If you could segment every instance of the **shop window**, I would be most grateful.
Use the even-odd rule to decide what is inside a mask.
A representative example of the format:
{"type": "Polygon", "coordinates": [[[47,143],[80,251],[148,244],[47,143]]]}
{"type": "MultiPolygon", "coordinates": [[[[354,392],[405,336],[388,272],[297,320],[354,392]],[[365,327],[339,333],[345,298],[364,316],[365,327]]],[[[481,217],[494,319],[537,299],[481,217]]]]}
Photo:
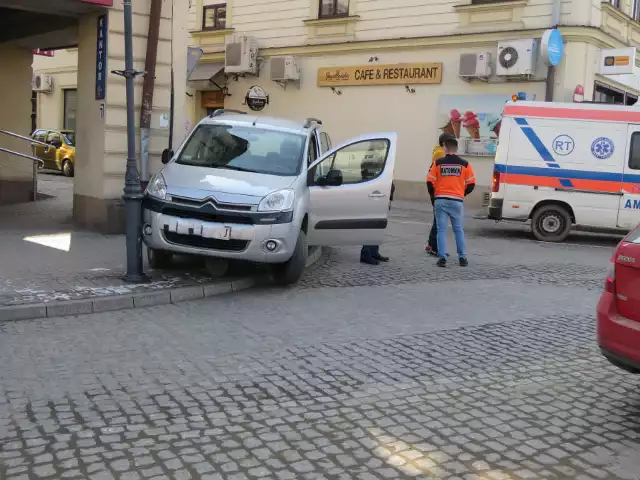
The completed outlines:
{"type": "Polygon", "coordinates": [[[227,6],[225,2],[220,4],[204,6],[203,9],[203,23],[202,30],[217,30],[226,28],[226,14],[227,6]]]}
{"type": "Polygon", "coordinates": [[[638,98],[636,95],[628,94],[627,92],[625,100],[625,104],[628,106],[635,105],[637,102],[638,98]]]}
{"type": "Polygon", "coordinates": [[[632,134],[629,158],[629,168],[635,170],[640,170],[640,132],[636,132],[632,134]]]}
{"type": "Polygon", "coordinates": [[[349,0],[320,0],[319,5],[319,11],[318,18],[321,19],[341,17],[347,17],[349,14],[349,0]]]}
{"type": "Polygon", "coordinates": [[[64,93],[63,128],[67,130],[75,131],[76,127],[77,98],[77,89],[67,89],[62,93],[64,93]]]}

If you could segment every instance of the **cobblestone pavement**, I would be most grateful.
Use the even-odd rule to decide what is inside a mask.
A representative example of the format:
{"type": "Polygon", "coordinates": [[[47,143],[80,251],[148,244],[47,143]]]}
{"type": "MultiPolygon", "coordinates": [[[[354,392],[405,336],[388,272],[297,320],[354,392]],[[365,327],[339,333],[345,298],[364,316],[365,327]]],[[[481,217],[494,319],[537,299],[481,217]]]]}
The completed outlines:
{"type": "Polygon", "coordinates": [[[421,250],[428,213],[396,210],[383,252],[392,256],[392,263],[375,268],[358,264],[357,248],[335,248],[293,289],[270,288],[198,302],[98,315],[1,324],[0,332],[0,478],[5,480],[49,478],[110,479],[385,479],[390,478],[639,480],[640,476],[640,379],[610,366],[597,352],[593,313],[615,237],[576,236],[566,245],[547,245],[532,241],[521,226],[500,226],[469,222],[470,268],[437,269],[421,250]]]}

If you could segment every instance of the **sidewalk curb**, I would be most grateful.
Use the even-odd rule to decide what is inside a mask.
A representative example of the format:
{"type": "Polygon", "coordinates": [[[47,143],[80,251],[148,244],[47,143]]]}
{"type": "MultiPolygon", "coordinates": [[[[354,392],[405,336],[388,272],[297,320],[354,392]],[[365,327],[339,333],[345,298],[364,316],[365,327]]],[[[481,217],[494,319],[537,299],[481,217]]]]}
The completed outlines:
{"type": "MultiPolygon", "coordinates": [[[[4,322],[50,318],[141,308],[162,305],[175,304],[188,301],[209,298],[229,293],[241,291],[270,283],[270,277],[267,273],[243,278],[238,278],[231,281],[165,289],[134,294],[127,294],[63,301],[0,307],[0,323],[4,322]]],[[[315,248],[307,258],[306,267],[308,268],[319,260],[322,255],[322,248],[315,248]]]]}

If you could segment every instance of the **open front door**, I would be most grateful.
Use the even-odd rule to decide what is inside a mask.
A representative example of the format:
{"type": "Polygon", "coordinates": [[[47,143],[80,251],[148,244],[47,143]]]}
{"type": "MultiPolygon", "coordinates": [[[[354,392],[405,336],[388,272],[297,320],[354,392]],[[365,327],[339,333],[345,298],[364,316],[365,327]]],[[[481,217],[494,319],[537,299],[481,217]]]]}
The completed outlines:
{"type": "Polygon", "coordinates": [[[640,224],[640,125],[629,125],[627,153],[624,164],[622,188],[618,217],[617,227],[631,230],[640,224]]]}
{"type": "Polygon", "coordinates": [[[334,148],[310,166],[309,171],[310,208],[308,233],[307,238],[309,245],[378,245],[382,243],[387,222],[395,158],[397,138],[396,133],[378,133],[358,137],[334,148]]]}

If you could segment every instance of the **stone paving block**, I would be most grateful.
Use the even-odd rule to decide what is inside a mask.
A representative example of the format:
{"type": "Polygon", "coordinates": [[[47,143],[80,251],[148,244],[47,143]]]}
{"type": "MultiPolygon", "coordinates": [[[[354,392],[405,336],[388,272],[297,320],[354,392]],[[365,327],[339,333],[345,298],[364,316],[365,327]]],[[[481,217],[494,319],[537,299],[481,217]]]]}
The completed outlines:
{"type": "Polygon", "coordinates": [[[128,295],[123,295],[121,296],[114,296],[94,298],[92,303],[93,305],[93,312],[98,313],[133,308],[134,305],[132,296],[128,295]]]}
{"type": "Polygon", "coordinates": [[[139,294],[133,295],[133,303],[136,308],[140,308],[152,306],[165,305],[171,303],[171,295],[169,291],[159,291],[155,292],[147,292],[139,294]]]}
{"type": "Polygon", "coordinates": [[[20,305],[0,307],[0,322],[5,321],[11,321],[33,319],[46,317],[46,308],[45,304],[30,304],[26,305],[20,305]]]}
{"type": "Polygon", "coordinates": [[[217,283],[207,284],[203,286],[204,294],[206,298],[220,295],[232,292],[233,290],[231,282],[215,282],[217,283]]]}
{"type": "Polygon", "coordinates": [[[171,303],[176,303],[184,301],[200,299],[204,298],[203,285],[188,287],[184,287],[170,290],[170,297],[171,303]]]}
{"type": "Polygon", "coordinates": [[[55,317],[76,315],[83,314],[88,314],[93,312],[93,299],[83,299],[81,300],[77,300],[57,302],[50,302],[46,304],[46,317],[55,317]]]}

